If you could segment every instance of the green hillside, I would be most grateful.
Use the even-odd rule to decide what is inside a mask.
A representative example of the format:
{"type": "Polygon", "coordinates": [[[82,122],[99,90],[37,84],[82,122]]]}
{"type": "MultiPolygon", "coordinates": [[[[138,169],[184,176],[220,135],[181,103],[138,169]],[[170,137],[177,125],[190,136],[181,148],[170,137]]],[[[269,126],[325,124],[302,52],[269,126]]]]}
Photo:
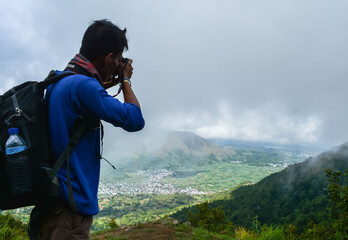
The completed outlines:
{"type": "MultiPolygon", "coordinates": [[[[92,231],[98,231],[106,228],[112,218],[120,225],[126,225],[155,220],[190,205],[197,204],[212,198],[216,201],[223,199],[230,199],[231,191],[239,186],[254,184],[273,173],[283,169],[288,165],[304,160],[307,153],[303,151],[297,151],[287,148],[271,147],[262,147],[254,148],[254,146],[247,147],[246,143],[240,148],[232,146],[218,146],[192,133],[182,132],[175,132],[168,135],[163,143],[158,143],[159,148],[154,152],[144,151],[134,155],[132,159],[128,159],[124,161],[113,161],[117,167],[116,171],[106,164],[107,170],[103,171],[99,188],[99,202],[100,212],[94,219],[92,231]]],[[[23,222],[27,222],[31,208],[23,208],[14,210],[6,211],[13,214],[23,222]]]]}
{"type": "MultiPolygon", "coordinates": [[[[331,169],[345,171],[348,167],[348,144],[344,144],[335,150],[323,153],[314,158],[309,158],[305,162],[292,165],[281,171],[270,175],[256,184],[252,185],[244,186],[232,192],[229,199],[213,201],[210,204],[211,209],[222,205],[227,217],[227,218],[235,224],[249,227],[254,217],[258,215],[258,220],[263,224],[293,224],[300,230],[304,229],[310,221],[314,221],[315,223],[324,222],[329,218],[326,208],[328,207],[328,193],[325,189],[328,187],[328,182],[325,176],[325,169],[331,169]]],[[[187,210],[194,210],[193,206],[176,213],[172,217],[185,221],[187,210]]]]}

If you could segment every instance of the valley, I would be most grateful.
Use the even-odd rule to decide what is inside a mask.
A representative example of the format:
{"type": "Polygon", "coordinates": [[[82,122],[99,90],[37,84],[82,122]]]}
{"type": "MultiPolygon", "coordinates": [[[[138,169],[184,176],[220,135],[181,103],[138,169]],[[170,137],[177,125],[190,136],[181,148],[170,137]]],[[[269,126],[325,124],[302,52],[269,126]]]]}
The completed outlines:
{"type": "Polygon", "coordinates": [[[123,225],[135,224],[140,222],[151,221],[172,213],[186,206],[192,205],[212,199],[220,199],[227,198],[232,190],[244,185],[254,184],[273,173],[283,170],[285,166],[255,166],[246,164],[228,163],[217,163],[212,165],[198,166],[192,168],[172,170],[163,169],[157,170],[142,170],[135,172],[127,172],[125,177],[122,182],[114,182],[102,180],[99,191],[99,201],[100,213],[94,219],[92,230],[96,231],[107,228],[110,219],[114,218],[118,224],[123,225]]]}
{"type": "MultiPolygon", "coordinates": [[[[154,220],[174,212],[184,207],[202,202],[211,199],[221,199],[227,196],[229,192],[243,185],[248,185],[256,183],[271,174],[284,169],[284,166],[259,166],[237,163],[223,163],[225,162],[185,168],[178,168],[174,170],[165,169],[151,170],[141,170],[125,172],[115,171],[107,174],[107,177],[103,175],[99,187],[99,206],[100,210],[99,214],[94,217],[92,231],[98,231],[106,228],[111,219],[115,219],[118,224],[125,225],[154,220]]],[[[24,222],[28,222],[31,207],[27,207],[14,210],[5,211],[13,214],[24,222]]]]}
{"type": "Polygon", "coordinates": [[[131,172],[127,173],[128,177],[124,182],[119,181],[115,182],[114,181],[102,180],[99,187],[99,197],[107,197],[115,195],[132,194],[168,194],[183,193],[193,195],[210,195],[219,192],[228,190],[239,184],[247,182],[252,184],[257,182],[266,176],[283,169],[283,166],[256,166],[244,164],[224,163],[218,163],[194,168],[178,170],[169,170],[165,169],[155,170],[140,170],[137,172],[131,172]]]}
{"type": "MultiPolygon", "coordinates": [[[[125,161],[115,158],[113,162],[117,167],[116,171],[106,164],[102,164],[102,171],[98,194],[100,213],[94,217],[92,232],[106,229],[113,218],[119,225],[126,225],[155,220],[175,212],[185,207],[206,201],[225,199],[230,196],[230,192],[242,186],[255,184],[266,177],[282,170],[288,166],[303,161],[310,156],[316,155],[314,152],[291,148],[264,145],[267,147],[257,147],[243,143],[243,145],[225,143],[217,145],[191,133],[177,132],[171,134],[169,139],[159,151],[152,153],[147,152],[141,153],[125,161]]],[[[28,222],[31,207],[5,211],[13,214],[24,222],[28,222]]]]}

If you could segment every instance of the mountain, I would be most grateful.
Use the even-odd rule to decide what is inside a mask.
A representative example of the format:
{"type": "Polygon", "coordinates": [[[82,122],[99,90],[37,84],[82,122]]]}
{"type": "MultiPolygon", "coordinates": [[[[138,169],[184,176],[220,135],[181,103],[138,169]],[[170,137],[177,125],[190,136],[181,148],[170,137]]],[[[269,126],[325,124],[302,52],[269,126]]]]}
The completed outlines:
{"type": "Polygon", "coordinates": [[[145,170],[148,169],[178,169],[186,167],[192,167],[204,164],[210,164],[218,162],[227,161],[231,160],[231,156],[234,154],[234,150],[229,147],[222,148],[191,132],[185,132],[178,131],[169,133],[162,139],[157,141],[156,145],[160,146],[155,151],[151,151],[146,148],[142,148],[128,163],[131,167],[137,166],[141,169],[145,170]]]}
{"type": "Polygon", "coordinates": [[[197,135],[191,132],[175,131],[177,132],[172,132],[168,134],[162,146],[162,149],[159,151],[158,156],[166,157],[174,152],[179,152],[188,155],[203,157],[214,155],[219,161],[233,154],[232,148],[226,149],[220,147],[197,135]]]}
{"type": "MultiPolygon", "coordinates": [[[[293,224],[301,231],[310,221],[319,222],[325,222],[328,218],[328,214],[326,210],[328,206],[328,194],[325,189],[328,184],[325,174],[325,169],[330,169],[344,171],[348,168],[348,142],[331,151],[325,152],[315,157],[310,158],[301,163],[293,164],[281,171],[270,175],[256,184],[241,187],[236,190],[231,192],[229,199],[210,202],[209,204],[211,208],[222,206],[228,219],[238,225],[250,227],[254,217],[257,216],[259,221],[263,224],[293,224]]],[[[173,215],[174,218],[185,221],[188,210],[194,211],[193,207],[178,212],[173,215]]]]}
{"type": "Polygon", "coordinates": [[[287,143],[272,142],[262,141],[250,141],[234,139],[216,138],[211,138],[207,140],[219,146],[229,146],[235,148],[251,149],[266,150],[270,150],[288,152],[314,153],[319,153],[328,149],[326,145],[302,143],[303,144],[287,143]]]}
{"type": "Polygon", "coordinates": [[[207,165],[224,162],[233,163],[245,164],[257,166],[283,166],[303,161],[310,156],[318,154],[311,151],[307,151],[305,146],[294,145],[274,144],[263,142],[249,142],[227,139],[205,139],[191,132],[175,131],[176,132],[157,133],[141,141],[133,141],[122,147],[118,145],[110,151],[114,154],[106,157],[114,162],[121,175],[125,171],[152,170],[165,169],[178,170],[184,168],[194,168],[198,166],[207,165]],[[126,149],[130,144],[133,148],[132,150],[126,149]]]}

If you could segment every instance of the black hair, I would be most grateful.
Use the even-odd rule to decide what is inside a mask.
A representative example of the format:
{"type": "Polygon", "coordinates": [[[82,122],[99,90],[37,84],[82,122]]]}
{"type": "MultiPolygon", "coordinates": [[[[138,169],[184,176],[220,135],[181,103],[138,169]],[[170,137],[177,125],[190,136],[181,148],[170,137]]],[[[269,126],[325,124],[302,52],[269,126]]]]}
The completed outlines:
{"type": "Polygon", "coordinates": [[[124,50],[128,50],[128,45],[126,35],[126,28],[122,30],[111,22],[108,20],[105,19],[101,20],[96,20],[89,26],[84,34],[81,47],[80,52],[84,57],[91,61],[96,60],[101,57],[103,57],[111,53],[117,54],[124,51],[124,50]]]}

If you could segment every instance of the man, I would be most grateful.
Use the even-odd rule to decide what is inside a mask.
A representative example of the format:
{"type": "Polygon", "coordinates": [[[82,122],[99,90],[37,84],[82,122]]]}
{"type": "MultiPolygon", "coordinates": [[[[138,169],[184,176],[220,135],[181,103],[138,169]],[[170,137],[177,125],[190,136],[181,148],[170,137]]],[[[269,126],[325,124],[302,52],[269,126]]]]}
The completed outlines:
{"type": "Polygon", "coordinates": [[[60,199],[51,211],[40,218],[38,227],[39,239],[89,239],[89,233],[92,222],[92,216],[99,212],[97,195],[100,170],[100,141],[101,131],[99,121],[103,120],[127,131],[139,131],[145,126],[139,103],[131,87],[131,78],[133,70],[131,59],[126,63],[122,62],[122,52],[128,49],[127,39],[125,35],[126,31],[120,29],[108,20],[98,20],[89,26],[84,35],[80,52],[70,62],[65,70],[72,71],[78,74],[66,77],[47,89],[49,109],[49,131],[53,156],[56,160],[69,142],[69,133],[76,119],[81,116],[94,122],[96,126],[87,132],[83,136],[70,157],[69,172],[74,202],[69,201],[67,167],[65,163],[58,173],[60,199]],[[121,80],[124,99],[124,104],[106,93],[107,88],[117,85],[121,80]]]}

